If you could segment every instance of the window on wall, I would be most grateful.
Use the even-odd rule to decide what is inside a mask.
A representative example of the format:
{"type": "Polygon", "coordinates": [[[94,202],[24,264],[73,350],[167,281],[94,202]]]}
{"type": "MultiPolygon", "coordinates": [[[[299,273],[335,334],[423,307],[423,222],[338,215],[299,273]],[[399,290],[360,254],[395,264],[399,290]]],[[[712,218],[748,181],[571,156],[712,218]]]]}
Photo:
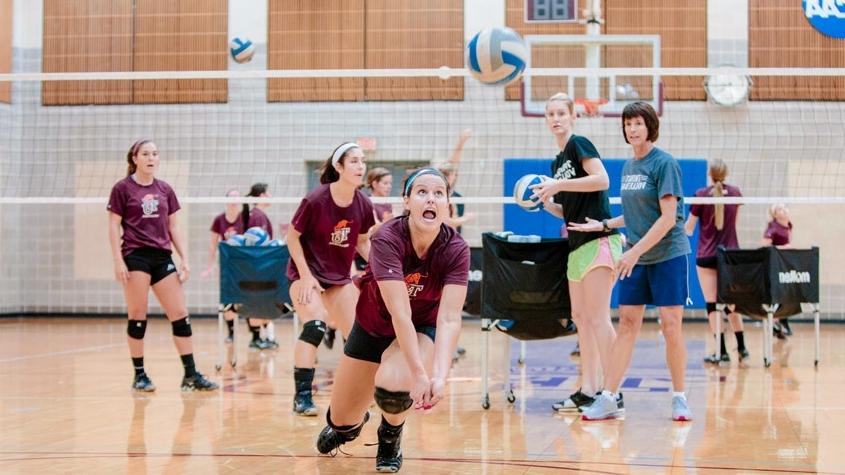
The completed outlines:
{"type": "MultiPolygon", "coordinates": [[[[602,0],[603,19],[602,34],[660,35],[661,39],[661,66],[666,67],[707,67],[706,1],[646,0],[612,1],[602,0]]],[[[506,13],[506,24],[523,35],[554,34],[563,35],[586,34],[585,26],[578,23],[524,23],[526,0],[507,0],[506,13]]],[[[702,100],[706,98],[702,85],[703,78],[691,77],[663,77],[666,100],[702,100]]],[[[550,51],[535,51],[532,57],[532,65],[536,67],[584,67],[584,61],[581,50],[576,48],[558,48],[550,51]]],[[[631,55],[651,54],[632,46],[628,52],[623,47],[604,52],[602,61],[603,67],[630,67],[631,55]]],[[[645,78],[623,78],[640,91],[648,91],[650,87],[645,78]]],[[[560,85],[548,84],[553,78],[536,78],[537,87],[559,90],[560,85]]],[[[506,89],[507,99],[519,99],[519,85],[512,85],[506,89]]]]}
{"type": "MultiPolygon", "coordinates": [[[[12,10],[13,0],[0,0],[0,73],[11,73],[13,45],[12,28],[13,24],[12,19],[12,10]]],[[[11,82],[0,82],[0,102],[11,103],[11,82]]]]}
{"type": "MultiPolygon", "coordinates": [[[[434,0],[423,2],[408,0],[345,0],[331,1],[269,0],[268,69],[367,69],[463,67],[463,0],[434,0]]],[[[444,81],[437,78],[345,78],[307,79],[269,79],[268,84],[268,101],[440,100],[461,100],[463,96],[463,78],[454,78],[444,81]]]]}
{"type": "MultiPolygon", "coordinates": [[[[838,68],[845,67],[845,41],[824,36],[809,24],[799,3],[785,0],[749,0],[749,66],[753,68],[810,68],[823,67],[838,68]]],[[[754,84],[750,93],[751,100],[845,100],[845,77],[761,77],[754,77],[754,84]]]]}
{"type": "MultiPolygon", "coordinates": [[[[64,0],[44,0],[44,29],[42,67],[44,72],[97,72],[225,70],[227,65],[228,0],[89,0],[82,2],[71,2],[64,0]]],[[[42,84],[42,101],[45,105],[189,103],[227,101],[228,89],[226,80],[208,80],[79,81],[49,81],[42,84]]]]}

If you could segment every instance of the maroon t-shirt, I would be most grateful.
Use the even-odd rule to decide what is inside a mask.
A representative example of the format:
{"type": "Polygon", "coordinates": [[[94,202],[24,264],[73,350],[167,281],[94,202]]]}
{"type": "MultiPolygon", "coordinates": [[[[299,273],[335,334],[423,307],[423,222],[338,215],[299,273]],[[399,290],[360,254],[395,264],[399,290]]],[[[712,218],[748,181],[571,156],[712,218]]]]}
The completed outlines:
{"type": "MultiPolygon", "coordinates": [[[[351,282],[350,274],[351,264],[354,258],[359,234],[366,234],[375,223],[372,204],[368,197],[356,189],[352,203],[346,207],[339,207],[332,198],[329,185],[325,184],[316,188],[302,200],[292,219],[291,224],[301,235],[299,239],[304,252],[305,259],[313,276],[322,283],[341,285],[351,282]]],[[[299,280],[300,276],[293,259],[290,258],[286,277],[291,281],[299,280]]]]}
{"type": "Polygon", "coordinates": [[[424,258],[418,258],[412,244],[407,216],[401,216],[387,222],[372,236],[369,265],[360,282],[360,294],[356,309],[356,321],[370,335],[387,337],[395,336],[391,316],[382,298],[377,282],[391,280],[404,281],[410,298],[412,320],[415,326],[435,326],[443,287],[448,284],[467,285],[470,263],[470,250],[468,245],[455,229],[445,224],[441,224],[441,229],[424,258]]]}
{"type": "MultiPolygon", "coordinates": [[[[700,229],[696,257],[701,258],[716,256],[718,246],[723,246],[728,249],[735,249],[739,247],[736,228],[737,213],[740,205],[734,204],[724,204],[724,213],[723,228],[720,230],[716,228],[715,219],[715,206],[696,204],[690,207],[690,214],[699,218],[700,229]]],[[[723,184],[723,196],[735,197],[742,196],[740,189],[734,185],[723,184]]],[[[714,187],[712,186],[701,188],[695,192],[695,197],[714,197],[714,187]]]]}
{"type": "Polygon", "coordinates": [[[216,217],[212,223],[210,230],[220,236],[221,240],[225,241],[236,234],[243,234],[243,222],[240,212],[236,217],[234,222],[229,222],[226,218],[225,213],[222,213],[216,217]]]}
{"type": "Polygon", "coordinates": [[[784,226],[774,220],[769,223],[764,235],[765,238],[771,240],[773,246],[783,246],[788,245],[791,241],[792,222],[789,222],[788,226],[784,226]]]}
{"type": "Polygon", "coordinates": [[[248,222],[248,226],[249,228],[257,226],[261,228],[268,233],[268,239],[273,239],[273,232],[272,225],[267,215],[260,208],[254,207],[250,211],[248,222]]]}
{"type": "Polygon", "coordinates": [[[121,223],[123,230],[121,249],[123,257],[127,255],[133,250],[144,247],[154,248],[171,252],[171,236],[169,230],[169,216],[180,209],[180,205],[173,189],[164,181],[155,178],[151,185],[140,185],[129,175],[115,184],[112,189],[107,207],[107,210],[122,217],[121,223]]]}

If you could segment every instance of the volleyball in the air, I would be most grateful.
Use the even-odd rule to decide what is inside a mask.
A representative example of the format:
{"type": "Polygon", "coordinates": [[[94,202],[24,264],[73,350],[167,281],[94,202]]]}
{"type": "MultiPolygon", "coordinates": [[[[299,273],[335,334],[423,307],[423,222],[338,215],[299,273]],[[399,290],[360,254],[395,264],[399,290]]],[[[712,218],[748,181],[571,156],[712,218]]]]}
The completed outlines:
{"type": "Polygon", "coordinates": [[[227,240],[226,239],[226,243],[231,246],[244,246],[245,244],[245,239],[243,235],[239,234],[236,234],[232,236],[227,240]]]}
{"type": "Polygon", "coordinates": [[[473,36],[468,45],[466,63],[471,74],[481,82],[490,85],[504,85],[518,79],[524,70],[529,53],[526,45],[521,36],[510,28],[498,27],[483,29],[473,36]]]}
{"type": "Polygon", "coordinates": [[[538,211],[542,205],[537,198],[530,198],[534,193],[530,186],[539,184],[549,179],[548,177],[535,174],[527,174],[518,179],[514,186],[514,199],[517,205],[526,211],[533,212],[538,211]]]}
{"type": "Polygon", "coordinates": [[[268,234],[263,228],[256,226],[250,228],[245,232],[243,236],[245,241],[245,246],[261,246],[265,244],[268,240],[268,234]]]}
{"type": "Polygon", "coordinates": [[[251,60],[255,52],[255,46],[250,39],[234,37],[230,42],[230,52],[233,59],[239,63],[244,63],[251,60]]]}

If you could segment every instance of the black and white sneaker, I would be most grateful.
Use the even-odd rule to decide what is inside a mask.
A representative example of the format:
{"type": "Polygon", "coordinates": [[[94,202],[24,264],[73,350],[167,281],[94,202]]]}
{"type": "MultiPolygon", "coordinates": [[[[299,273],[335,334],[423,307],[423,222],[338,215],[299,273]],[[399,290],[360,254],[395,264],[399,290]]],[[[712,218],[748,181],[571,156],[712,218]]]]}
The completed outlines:
{"type": "Polygon", "coordinates": [[[403,458],[400,444],[401,440],[402,426],[386,429],[383,424],[378,430],[378,449],[376,457],[376,471],[382,473],[396,473],[401,469],[403,458]]]}
{"type": "Polygon", "coordinates": [[[717,365],[721,362],[730,362],[730,356],[726,352],[722,352],[719,358],[714,354],[709,355],[703,358],[703,361],[708,364],[712,364],[717,365]]]}
{"type": "Polygon", "coordinates": [[[580,407],[592,404],[595,398],[587,395],[582,392],[580,387],[576,392],[572,393],[568,398],[562,401],[556,402],[552,405],[553,409],[558,412],[575,412],[580,411],[580,407]]]}
{"type": "Polygon", "coordinates": [[[329,408],[327,415],[327,424],[319,434],[316,443],[317,448],[320,453],[335,456],[339,450],[341,452],[340,446],[357,438],[363,427],[370,418],[369,412],[365,413],[363,421],[359,425],[341,427],[335,426],[331,421],[329,408]]]}
{"type": "Polygon", "coordinates": [[[211,391],[219,388],[218,384],[205,378],[205,376],[198,372],[197,372],[190,376],[185,376],[182,381],[181,386],[181,391],[211,391]]]}
{"type": "Polygon", "coordinates": [[[132,387],[134,390],[142,392],[151,392],[155,391],[156,387],[149,378],[146,373],[141,373],[135,375],[132,387]]]}
{"type": "Polygon", "coordinates": [[[311,390],[296,392],[293,403],[293,410],[297,415],[304,416],[315,416],[318,414],[318,410],[313,401],[311,390]]]}

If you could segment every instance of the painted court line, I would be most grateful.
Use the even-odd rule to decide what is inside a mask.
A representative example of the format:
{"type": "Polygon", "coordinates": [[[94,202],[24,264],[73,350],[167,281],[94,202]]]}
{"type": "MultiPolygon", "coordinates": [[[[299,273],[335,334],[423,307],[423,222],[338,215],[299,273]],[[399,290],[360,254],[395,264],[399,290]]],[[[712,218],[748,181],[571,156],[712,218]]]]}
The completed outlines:
{"type": "Polygon", "coordinates": [[[114,348],[119,347],[123,347],[127,344],[125,342],[121,343],[117,343],[108,345],[95,346],[55,352],[24,356],[0,359],[0,363],[5,363],[30,360],[33,359],[60,356],[71,354],[75,354],[114,348]]]}

